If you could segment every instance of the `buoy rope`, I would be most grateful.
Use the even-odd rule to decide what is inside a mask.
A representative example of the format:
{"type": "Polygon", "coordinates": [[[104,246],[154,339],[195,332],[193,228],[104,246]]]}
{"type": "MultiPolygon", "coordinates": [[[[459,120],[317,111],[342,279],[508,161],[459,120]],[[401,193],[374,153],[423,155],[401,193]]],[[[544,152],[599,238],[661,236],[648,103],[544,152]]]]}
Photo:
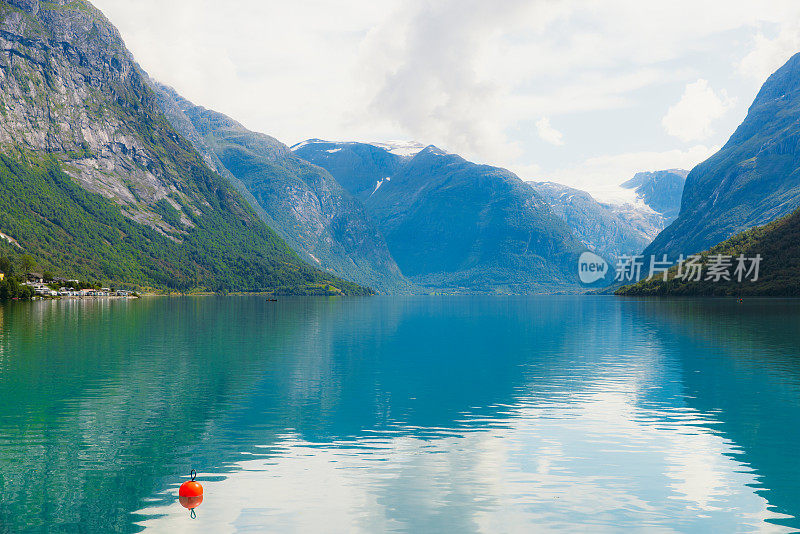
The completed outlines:
{"type": "Polygon", "coordinates": [[[194,481],[196,477],[196,472],[193,468],[190,473],[191,479],[191,481],[194,481]]]}
{"type": "Polygon", "coordinates": [[[190,518],[192,519],[196,519],[196,515],[195,510],[193,507],[190,511],[190,518]]]}

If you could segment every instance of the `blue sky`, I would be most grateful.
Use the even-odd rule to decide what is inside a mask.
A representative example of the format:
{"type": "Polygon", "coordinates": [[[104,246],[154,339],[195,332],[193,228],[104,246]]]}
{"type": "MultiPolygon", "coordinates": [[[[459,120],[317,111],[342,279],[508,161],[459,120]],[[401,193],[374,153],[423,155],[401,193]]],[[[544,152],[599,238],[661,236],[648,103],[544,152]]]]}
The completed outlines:
{"type": "Polygon", "coordinates": [[[584,188],[602,198],[615,196],[619,184],[638,171],[691,166],[711,155],[740,123],[765,77],[800,49],[800,3],[795,0],[740,1],[548,0],[442,0],[435,2],[382,0],[281,2],[259,0],[94,0],[118,28],[141,65],[157,79],[171,85],[194,102],[227,113],[252,129],[270,134],[289,144],[311,137],[339,140],[375,140],[411,139],[445,148],[475,161],[511,168],[524,179],[552,180],[584,188]]]}

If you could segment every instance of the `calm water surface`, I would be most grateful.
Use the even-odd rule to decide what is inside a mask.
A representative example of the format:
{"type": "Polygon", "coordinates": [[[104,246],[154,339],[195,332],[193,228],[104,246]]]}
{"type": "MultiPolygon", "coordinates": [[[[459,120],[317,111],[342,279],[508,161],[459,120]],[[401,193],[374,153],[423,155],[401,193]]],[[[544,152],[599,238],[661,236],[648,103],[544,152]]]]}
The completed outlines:
{"type": "Polygon", "coordinates": [[[800,528],[800,301],[681,300],[651,301],[606,297],[282,299],[277,303],[244,297],[45,302],[0,306],[0,532],[469,532],[794,532],[800,528]],[[192,467],[198,471],[206,493],[194,519],[176,502],[177,488],[192,467]]]}

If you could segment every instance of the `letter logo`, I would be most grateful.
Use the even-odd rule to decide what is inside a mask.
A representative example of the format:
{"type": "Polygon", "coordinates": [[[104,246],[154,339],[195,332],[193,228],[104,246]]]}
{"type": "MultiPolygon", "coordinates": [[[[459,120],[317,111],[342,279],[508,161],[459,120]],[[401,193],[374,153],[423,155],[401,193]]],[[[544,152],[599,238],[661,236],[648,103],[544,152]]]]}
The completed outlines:
{"type": "Polygon", "coordinates": [[[578,272],[580,281],[584,284],[591,284],[605,277],[609,269],[608,263],[601,257],[591,252],[587,251],[579,256],[578,265],[578,272]]]}

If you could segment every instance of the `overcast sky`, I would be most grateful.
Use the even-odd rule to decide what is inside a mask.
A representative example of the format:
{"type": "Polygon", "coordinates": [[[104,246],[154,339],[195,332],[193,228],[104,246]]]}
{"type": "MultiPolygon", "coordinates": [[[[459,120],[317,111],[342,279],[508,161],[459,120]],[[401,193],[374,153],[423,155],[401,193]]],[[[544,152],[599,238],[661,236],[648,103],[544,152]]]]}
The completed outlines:
{"type": "Polygon", "coordinates": [[[511,168],[524,179],[551,180],[581,187],[601,195],[639,171],[693,166],[721,146],[739,123],[766,77],[800,49],[800,3],[796,0],[492,0],[443,0],[435,2],[387,0],[284,1],[256,0],[92,0],[118,28],[144,70],[196,103],[226,113],[253,130],[269,133],[289,145],[313,136],[331,140],[413,140],[442,147],[474,161],[511,168]]]}

